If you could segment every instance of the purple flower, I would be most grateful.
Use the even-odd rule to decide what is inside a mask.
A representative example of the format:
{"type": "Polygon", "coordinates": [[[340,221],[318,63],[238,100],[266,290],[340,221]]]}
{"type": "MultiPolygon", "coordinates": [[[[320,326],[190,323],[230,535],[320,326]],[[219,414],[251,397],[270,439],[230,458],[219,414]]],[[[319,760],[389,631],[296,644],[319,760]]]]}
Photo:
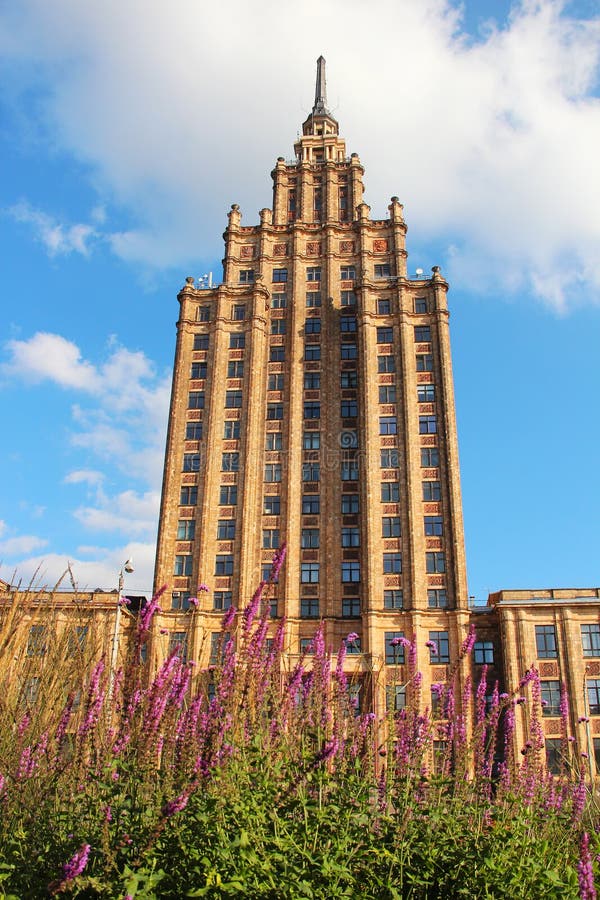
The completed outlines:
{"type": "Polygon", "coordinates": [[[185,792],[166,804],[163,808],[162,813],[165,818],[169,818],[178,812],[182,811],[187,805],[190,796],[185,792]]]}
{"type": "Polygon", "coordinates": [[[63,884],[72,881],[83,872],[87,864],[91,848],[90,844],[83,844],[77,852],[73,856],[63,867],[63,884]]]}
{"type": "Polygon", "coordinates": [[[352,643],[356,642],[359,638],[358,634],[354,632],[352,632],[347,635],[346,639],[346,643],[352,643]]]}
{"type": "Polygon", "coordinates": [[[270,581],[277,582],[279,574],[286,556],[286,544],[284,541],[279,550],[277,550],[273,558],[272,563],[270,577],[270,581]]]}
{"type": "Polygon", "coordinates": [[[471,623],[468,634],[461,647],[461,655],[465,655],[471,652],[473,648],[476,638],[475,626],[471,623]]]}
{"type": "Polygon", "coordinates": [[[118,601],[118,605],[124,607],[129,606],[131,602],[129,598],[124,596],[121,596],[118,601]]]}
{"type": "Polygon", "coordinates": [[[596,900],[597,895],[594,882],[593,867],[589,846],[589,835],[585,831],[581,838],[580,847],[580,858],[577,866],[579,887],[580,896],[581,900],[596,900]]]}
{"type": "Polygon", "coordinates": [[[519,697],[516,699],[516,703],[520,705],[525,703],[525,698],[523,697],[519,697]]]}
{"type": "Polygon", "coordinates": [[[431,640],[428,640],[425,644],[425,646],[429,648],[431,654],[433,655],[437,655],[438,653],[438,648],[436,642],[431,640]]]}
{"type": "Polygon", "coordinates": [[[580,716],[578,719],[578,723],[586,723],[590,721],[590,719],[586,716],[580,716]]]}
{"type": "Polygon", "coordinates": [[[204,583],[200,583],[197,588],[198,592],[209,592],[210,590],[208,586],[204,583]]]}

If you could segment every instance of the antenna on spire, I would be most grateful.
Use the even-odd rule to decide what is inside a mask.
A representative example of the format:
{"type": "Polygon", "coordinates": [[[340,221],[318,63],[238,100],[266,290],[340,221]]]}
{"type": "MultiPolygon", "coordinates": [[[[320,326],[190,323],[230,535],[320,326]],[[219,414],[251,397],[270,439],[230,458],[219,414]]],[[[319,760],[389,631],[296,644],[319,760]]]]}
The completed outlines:
{"type": "Polygon", "coordinates": [[[321,55],[317,61],[316,87],[315,90],[315,100],[312,112],[313,115],[328,115],[327,104],[326,84],[325,63],[325,58],[321,55]]]}

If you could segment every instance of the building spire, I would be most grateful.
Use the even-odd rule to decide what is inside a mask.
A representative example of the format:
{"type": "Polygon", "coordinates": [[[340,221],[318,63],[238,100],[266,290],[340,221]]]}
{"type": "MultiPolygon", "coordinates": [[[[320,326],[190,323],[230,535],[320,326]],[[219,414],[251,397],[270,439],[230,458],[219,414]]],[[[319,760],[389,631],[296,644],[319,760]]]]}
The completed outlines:
{"type": "Polygon", "coordinates": [[[326,84],[325,65],[325,58],[321,55],[317,61],[316,85],[315,92],[315,100],[312,112],[313,115],[330,115],[327,106],[326,84]]]}

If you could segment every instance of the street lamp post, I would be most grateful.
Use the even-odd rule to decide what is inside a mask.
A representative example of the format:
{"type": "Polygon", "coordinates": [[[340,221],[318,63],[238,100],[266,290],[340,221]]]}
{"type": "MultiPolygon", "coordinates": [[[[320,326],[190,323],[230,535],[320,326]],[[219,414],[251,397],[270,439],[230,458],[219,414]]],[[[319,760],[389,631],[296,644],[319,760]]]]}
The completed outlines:
{"type": "Polygon", "coordinates": [[[120,637],[120,628],[122,608],[121,597],[124,585],[124,580],[125,574],[130,574],[134,571],[132,558],[128,558],[120,570],[118,578],[118,590],[114,629],[112,643],[110,664],[109,677],[109,696],[112,700],[114,685],[114,681],[118,660],[118,656],[120,637]]]}

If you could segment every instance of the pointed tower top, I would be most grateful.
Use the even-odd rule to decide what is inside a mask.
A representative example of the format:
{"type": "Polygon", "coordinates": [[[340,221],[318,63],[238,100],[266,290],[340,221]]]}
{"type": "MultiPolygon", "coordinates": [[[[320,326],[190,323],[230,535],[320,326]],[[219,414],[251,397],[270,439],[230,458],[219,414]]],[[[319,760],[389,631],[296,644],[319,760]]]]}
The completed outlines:
{"type": "Polygon", "coordinates": [[[325,69],[326,59],[321,55],[317,61],[316,85],[315,92],[315,100],[312,112],[313,115],[330,115],[327,106],[326,79],[325,69]]]}

